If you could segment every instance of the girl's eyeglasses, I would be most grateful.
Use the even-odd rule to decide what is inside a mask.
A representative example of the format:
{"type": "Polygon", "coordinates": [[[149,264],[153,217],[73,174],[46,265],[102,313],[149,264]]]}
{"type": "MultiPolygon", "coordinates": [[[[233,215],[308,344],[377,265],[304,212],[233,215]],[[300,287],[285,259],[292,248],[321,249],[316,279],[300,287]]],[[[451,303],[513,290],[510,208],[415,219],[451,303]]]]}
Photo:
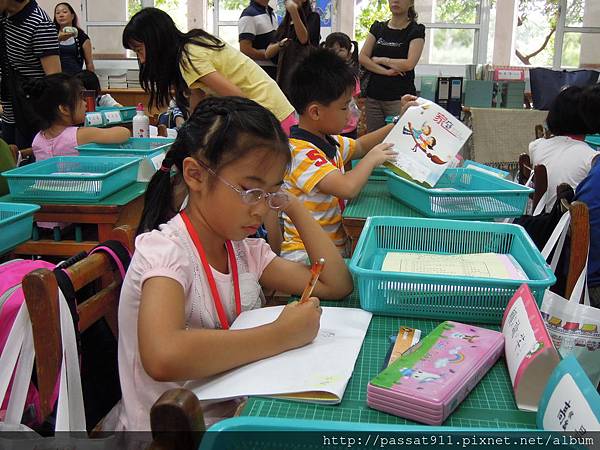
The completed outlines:
{"type": "Polygon", "coordinates": [[[243,190],[232,184],[218,174],[204,163],[202,161],[196,160],[208,173],[216,177],[220,181],[239,194],[242,200],[245,204],[252,205],[257,204],[265,198],[270,209],[279,210],[285,207],[289,202],[289,195],[281,190],[273,193],[266,192],[262,189],[258,188],[243,190]]]}

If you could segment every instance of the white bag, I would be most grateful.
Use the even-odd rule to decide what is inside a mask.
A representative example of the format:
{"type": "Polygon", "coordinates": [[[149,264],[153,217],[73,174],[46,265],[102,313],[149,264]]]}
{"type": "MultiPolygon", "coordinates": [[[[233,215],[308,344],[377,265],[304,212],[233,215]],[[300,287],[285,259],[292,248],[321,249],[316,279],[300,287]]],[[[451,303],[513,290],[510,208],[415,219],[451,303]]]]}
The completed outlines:
{"type": "Polygon", "coordinates": [[[12,432],[0,438],[0,449],[15,449],[76,448],[75,441],[84,438],[86,448],[112,448],[113,438],[87,440],[86,423],[79,366],[78,353],[74,327],[68,305],[62,292],[58,288],[59,308],[62,344],[62,362],[60,372],[60,380],[55,429],[57,436],[49,439],[42,437],[20,422],[32,373],[35,354],[31,323],[26,303],[23,303],[16,317],[0,359],[0,404],[4,401],[9,383],[16,366],[15,376],[4,422],[0,422],[0,432],[9,432],[18,431],[27,433],[19,433],[16,438],[12,432]]]}
{"type": "MultiPolygon", "coordinates": [[[[572,353],[584,369],[594,386],[598,386],[600,379],[600,310],[590,306],[588,290],[586,285],[587,273],[587,258],[586,263],[568,300],[561,296],[549,290],[545,292],[541,309],[545,324],[556,348],[563,358],[572,353]],[[579,304],[583,293],[584,300],[583,304],[579,304]]],[[[563,248],[566,235],[571,218],[570,213],[565,212],[541,253],[547,259],[552,249],[556,246],[551,265],[552,269],[556,270],[557,263],[563,248]]]]}

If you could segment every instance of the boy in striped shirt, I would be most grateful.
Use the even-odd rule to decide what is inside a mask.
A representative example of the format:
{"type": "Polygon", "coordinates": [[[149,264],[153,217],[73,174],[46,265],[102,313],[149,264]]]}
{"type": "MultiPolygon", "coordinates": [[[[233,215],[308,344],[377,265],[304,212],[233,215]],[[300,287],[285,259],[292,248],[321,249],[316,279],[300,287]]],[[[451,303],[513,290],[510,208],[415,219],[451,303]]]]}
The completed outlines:
{"type": "MultiPolygon", "coordinates": [[[[355,140],[339,135],[347,123],[350,103],[355,85],[355,76],[349,65],[333,52],[327,49],[318,49],[311,52],[298,66],[291,78],[290,100],[300,116],[299,125],[291,128],[290,140],[292,163],[284,182],[286,190],[300,199],[328,234],[345,257],[349,255],[348,240],[342,225],[342,212],[346,200],[355,197],[366,183],[374,168],[396,157],[391,144],[380,144],[392,128],[391,124],[355,140]],[[353,170],[344,174],[344,165],[351,160],[362,158],[353,170]]],[[[280,256],[295,261],[307,261],[307,254],[303,243],[291,220],[284,214],[284,240],[280,256]]],[[[402,98],[404,112],[417,97],[406,96],[402,98]]]]}

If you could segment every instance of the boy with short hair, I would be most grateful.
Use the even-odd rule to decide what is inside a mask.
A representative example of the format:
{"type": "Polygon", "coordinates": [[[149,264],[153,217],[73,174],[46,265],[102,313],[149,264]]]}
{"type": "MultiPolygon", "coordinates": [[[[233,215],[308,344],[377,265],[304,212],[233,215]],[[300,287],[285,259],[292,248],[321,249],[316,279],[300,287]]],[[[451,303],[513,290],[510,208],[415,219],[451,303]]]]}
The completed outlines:
{"type": "MultiPolygon", "coordinates": [[[[348,240],[342,225],[342,213],[345,201],[358,195],[374,168],[396,157],[391,144],[380,144],[392,128],[391,124],[355,140],[339,135],[347,122],[350,102],[355,84],[355,76],[348,64],[333,52],[327,49],[315,49],[297,67],[291,78],[289,99],[300,116],[299,125],[291,128],[290,141],[292,156],[291,167],[285,179],[285,189],[300,199],[330,236],[344,256],[349,255],[348,240]],[[350,172],[344,174],[344,166],[349,160],[362,158],[350,172]]],[[[284,239],[281,256],[294,261],[307,261],[307,255],[304,245],[291,221],[284,213],[284,239]]],[[[403,97],[403,113],[417,98],[409,95],[403,97]]]]}

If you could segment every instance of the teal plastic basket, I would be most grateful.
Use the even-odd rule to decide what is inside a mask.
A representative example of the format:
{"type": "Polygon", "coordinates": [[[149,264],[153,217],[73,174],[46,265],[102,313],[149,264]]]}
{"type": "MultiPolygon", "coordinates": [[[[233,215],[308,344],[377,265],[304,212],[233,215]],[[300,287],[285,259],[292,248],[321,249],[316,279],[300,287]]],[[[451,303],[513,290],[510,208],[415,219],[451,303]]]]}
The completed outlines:
{"type": "Polygon", "coordinates": [[[41,207],[37,205],[13,203],[0,203],[0,254],[4,253],[9,250],[26,241],[31,238],[33,223],[33,215],[41,207]]]}
{"type": "MultiPolygon", "coordinates": [[[[382,424],[378,423],[338,422],[324,420],[288,419],[265,417],[235,417],[218,422],[211,427],[204,434],[198,450],[218,450],[225,449],[248,450],[320,450],[325,449],[338,450],[356,448],[409,448],[417,450],[451,447],[471,446],[483,448],[478,445],[478,437],[486,438],[483,443],[504,442],[507,435],[511,437],[510,442],[515,443],[514,449],[523,438],[527,443],[533,436],[537,443],[538,435],[544,444],[552,436],[560,437],[559,433],[537,430],[530,430],[514,428],[466,428],[439,426],[405,425],[382,424]]],[[[579,448],[574,446],[565,446],[569,449],[579,448]]]]}
{"type": "Polygon", "coordinates": [[[121,114],[121,121],[131,121],[136,114],[136,106],[131,107],[127,107],[96,107],[96,111],[100,112],[115,111],[119,111],[121,114]]]}
{"type": "Polygon", "coordinates": [[[556,281],[554,274],[523,228],[512,224],[399,217],[378,217],[367,219],[349,266],[358,285],[361,307],[376,314],[481,323],[500,324],[506,305],[523,282],[528,284],[538,304],[542,302],[544,291],[556,281]],[[510,255],[521,265],[529,280],[503,279],[427,274],[386,272],[380,271],[387,252],[411,252],[441,254],[499,253],[510,255]]]}
{"type": "Polygon", "coordinates": [[[599,151],[600,147],[600,134],[593,134],[595,135],[590,135],[586,136],[585,141],[587,143],[593,148],[599,151]]]}
{"type": "Polygon", "coordinates": [[[175,139],[163,138],[130,138],[122,144],[106,144],[90,143],[82,145],[76,147],[81,156],[119,156],[134,157],[151,158],[161,153],[168,151],[173,143],[175,139]]]}
{"type": "MultiPolygon", "coordinates": [[[[377,166],[379,167],[374,168],[369,178],[372,179],[378,179],[385,180],[386,178],[385,171],[385,167],[381,166],[377,166]]],[[[351,163],[351,167],[353,168],[357,165],[360,160],[360,159],[356,160],[352,160],[351,163]]]]}
{"type": "Polygon", "coordinates": [[[428,217],[437,218],[470,219],[489,219],[513,217],[521,217],[525,212],[528,199],[533,189],[521,185],[475,169],[465,168],[454,168],[446,170],[434,188],[427,188],[399,176],[386,168],[387,184],[392,196],[428,217]]]}
{"type": "Polygon", "coordinates": [[[107,158],[103,157],[73,156],[75,157],[56,157],[7,171],[1,174],[7,179],[11,196],[16,199],[39,201],[80,201],[92,202],[102,199],[136,181],[140,158],[128,157],[107,158]]]}

